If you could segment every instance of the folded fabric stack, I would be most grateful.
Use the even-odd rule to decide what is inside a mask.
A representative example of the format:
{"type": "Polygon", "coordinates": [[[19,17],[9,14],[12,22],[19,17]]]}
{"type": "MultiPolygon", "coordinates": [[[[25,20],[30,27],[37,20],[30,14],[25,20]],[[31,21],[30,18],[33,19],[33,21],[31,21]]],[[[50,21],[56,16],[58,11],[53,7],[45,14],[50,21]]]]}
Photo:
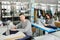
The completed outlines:
{"type": "Polygon", "coordinates": [[[19,33],[13,34],[6,36],[4,40],[14,40],[22,38],[26,37],[25,36],[25,34],[21,32],[17,32],[19,33]]]}

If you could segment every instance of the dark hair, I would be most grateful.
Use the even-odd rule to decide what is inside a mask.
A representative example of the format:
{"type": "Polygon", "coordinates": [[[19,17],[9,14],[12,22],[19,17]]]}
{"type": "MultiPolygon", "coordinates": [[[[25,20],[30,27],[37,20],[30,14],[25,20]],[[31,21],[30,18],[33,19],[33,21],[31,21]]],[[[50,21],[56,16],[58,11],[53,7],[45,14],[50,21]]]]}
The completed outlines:
{"type": "Polygon", "coordinates": [[[47,14],[50,18],[51,20],[52,16],[48,13],[45,14],[47,20],[47,16],[46,16],[47,14]]]}
{"type": "Polygon", "coordinates": [[[19,16],[24,15],[24,13],[20,13],[19,16]]]}

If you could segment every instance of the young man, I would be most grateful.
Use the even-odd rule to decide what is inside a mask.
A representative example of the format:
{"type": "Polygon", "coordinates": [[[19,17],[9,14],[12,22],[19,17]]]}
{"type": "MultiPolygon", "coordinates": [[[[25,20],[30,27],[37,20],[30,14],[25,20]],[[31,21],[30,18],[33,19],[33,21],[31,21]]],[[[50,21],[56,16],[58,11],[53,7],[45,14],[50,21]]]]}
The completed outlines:
{"type": "Polygon", "coordinates": [[[27,19],[25,19],[25,15],[23,13],[19,14],[20,19],[20,23],[16,25],[17,26],[12,29],[14,31],[19,30],[17,31],[21,31],[30,36],[32,36],[32,30],[30,21],[27,19]],[[16,28],[18,29],[15,29],[16,28]]]}

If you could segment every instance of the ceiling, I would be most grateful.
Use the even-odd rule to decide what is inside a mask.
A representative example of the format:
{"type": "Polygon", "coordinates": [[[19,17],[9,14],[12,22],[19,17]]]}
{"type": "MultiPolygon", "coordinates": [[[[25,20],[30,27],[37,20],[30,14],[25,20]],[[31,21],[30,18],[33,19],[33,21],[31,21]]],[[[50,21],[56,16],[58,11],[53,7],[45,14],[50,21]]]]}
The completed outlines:
{"type": "MultiPolygon", "coordinates": [[[[46,4],[47,3],[52,4],[56,4],[58,0],[33,0],[35,3],[45,3],[46,4]]],[[[31,0],[0,0],[1,1],[15,1],[26,2],[30,2],[31,0]]]]}
{"type": "Polygon", "coordinates": [[[59,1],[57,0],[38,0],[40,1],[35,0],[35,2],[39,3],[37,2],[42,3],[46,3],[44,4],[48,3],[51,4],[55,4],[59,1]]]}
{"type": "Polygon", "coordinates": [[[16,1],[21,2],[29,2],[31,0],[0,0],[1,1],[11,1],[18,2],[16,1]]]}

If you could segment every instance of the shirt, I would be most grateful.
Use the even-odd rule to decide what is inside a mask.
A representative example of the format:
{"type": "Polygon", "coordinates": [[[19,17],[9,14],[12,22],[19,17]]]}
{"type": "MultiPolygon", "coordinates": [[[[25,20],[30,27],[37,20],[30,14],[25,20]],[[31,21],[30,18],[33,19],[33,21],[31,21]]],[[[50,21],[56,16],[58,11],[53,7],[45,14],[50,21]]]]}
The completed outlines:
{"type": "Polygon", "coordinates": [[[27,34],[28,35],[32,36],[32,30],[30,21],[26,19],[26,21],[24,22],[21,21],[20,23],[16,25],[18,30],[23,32],[27,34]]]}
{"type": "Polygon", "coordinates": [[[46,19],[46,24],[53,26],[55,26],[54,22],[56,21],[52,18],[53,19],[47,20],[46,19]]]}

